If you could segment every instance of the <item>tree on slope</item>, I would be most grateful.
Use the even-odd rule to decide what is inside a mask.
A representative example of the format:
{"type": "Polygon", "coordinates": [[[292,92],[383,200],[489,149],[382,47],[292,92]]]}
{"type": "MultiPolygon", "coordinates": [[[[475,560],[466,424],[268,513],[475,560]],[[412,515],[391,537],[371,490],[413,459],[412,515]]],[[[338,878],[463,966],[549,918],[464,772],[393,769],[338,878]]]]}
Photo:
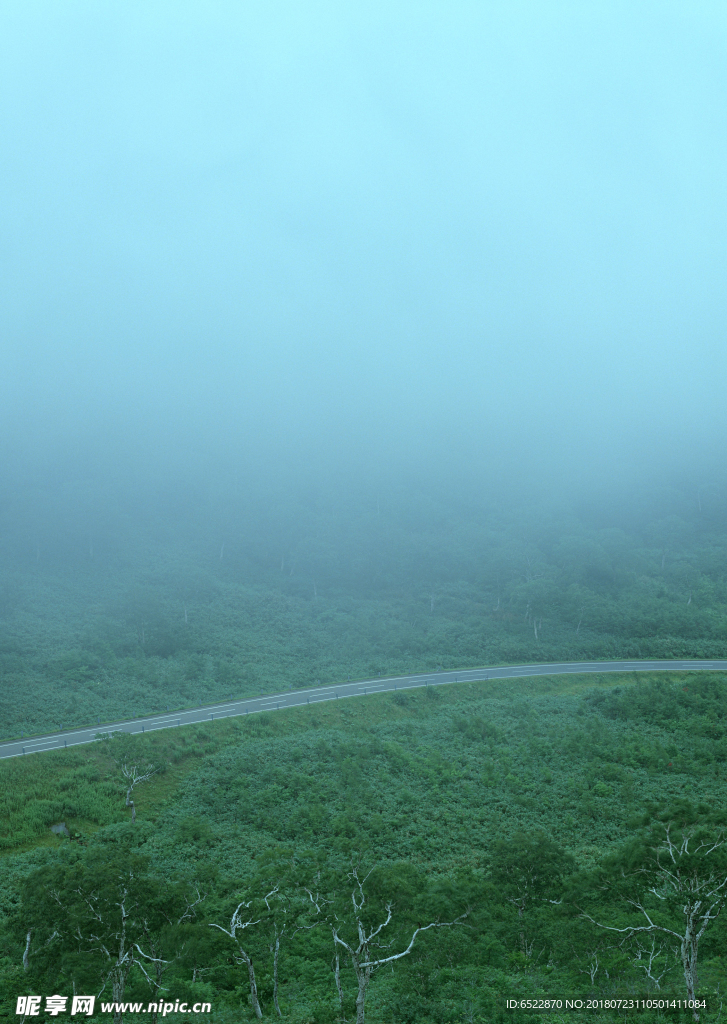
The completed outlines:
{"type": "MultiPolygon", "coordinates": [[[[31,971],[41,975],[55,988],[64,977],[80,991],[90,988],[100,996],[110,987],[113,1002],[122,1003],[130,975],[136,970],[152,985],[154,967],[161,960],[149,949],[148,940],[159,924],[151,918],[162,883],[148,873],[148,860],[131,851],[112,851],[98,849],[81,855],[75,853],[60,863],[35,872],[26,880],[22,895],[22,925],[32,937],[28,959],[31,971]]],[[[115,1024],[121,1021],[121,1011],[115,1010],[115,1024]]]]}
{"type": "MultiPolygon", "coordinates": [[[[607,861],[597,883],[598,897],[615,898],[616,906],[607,924],[606,915],[594,909],[582,911],[582,916],[600,929],[619,934],[634,945],[633,961],[642,961],[652,938],[678,947],[688,1000],[695,1000],[698,990],[698,959],[700,943],[727,902],[727,833],[724,827],[710,820],[709,813],[685,803],[671,814],[663,814],[621,854],[607,861]]],[[[694,1009],[694,1020],[699,1020],[699,1013],[694,1009]]]]}
{"type": "Polygon", "coordinates": [[[126,806],[131,807],[132,811],[131,820],[133,824],[136,820],[136,809],[135,802],[131,798],[134,788],[141,783],[146,781],[159,771],[158,767],[151,763],[144,765],[130,764],[125,760],[121,765],[121,772],[127,786],[126,799],[126,806]]]}
{"type": "Polygon", "coordinates": [[[379,907],[370,907],[364,887],[375,869],[360,877],[360,865],[354,863],[347,876],[350,892],[350,910],[332,913],[330,920],[335,952],[335,971],[339,1002],[343,1007],[343,990],[340,979],[340,952],[348,957],[355,974],[357,985],[356,1008],[356,1024],[365,1024],[365,1007],[367,994],[372,975],[378,969],[387,964],[393,964],[411,953],[417,938],[421,933],[433,928],[450,927],[464,920],[467,912],[447,922],[433,921],[425,925],[418,924],[407,931],[410,940],[402,951],[380,956],[379,950],[384,953],[394,945],[394,940],[383,942],[384,931],[392,922],[394,910],[393,901],[378,899],[379,907]]]}
{"type": "Polygon", "coordinates": [[[273,1003],[277,1016],[282,1017],[279,1001],[279,965],[282,945],[292,940],[298,933],[310,931],[325,919],[323,912],[329,901],[319,893],[320,871],[308,885],[302,883],[299,875],[305,877],[305,867],[291,853],[287,857],[276,851],[270,851],[261,855],[258,876],[251,884],[248,899],[238,903],[230,919],[229,928],[210,921],[209,925],[229,938],[234,945],[232,956],[233,961],[247,970],[251,1005],[256,1016],[260,1019],[263,1015],[255,971],[256,955],[261,946],[266,947],[272,958],[273,1003]]]}
{"type": "MultiPolygon", "coordinates": [[[[259,998],[254,964],[246,934],[247,930],[253,928],[260,923],[265,915],[265,907],[253,907],[253,900],[239,902],[230,919],[230,923],[228,929],[216,923],[209,923],[209,927],[215,928],[230,938],[233,944],[233,958],[236,964],[243,966],[247,969],[251,1005],[257,1018],[261,1019],[263,1015],[259,998]]],[[[275,895],[274,891],[270,891],[263,898],[264,904],[275,895]]]]}

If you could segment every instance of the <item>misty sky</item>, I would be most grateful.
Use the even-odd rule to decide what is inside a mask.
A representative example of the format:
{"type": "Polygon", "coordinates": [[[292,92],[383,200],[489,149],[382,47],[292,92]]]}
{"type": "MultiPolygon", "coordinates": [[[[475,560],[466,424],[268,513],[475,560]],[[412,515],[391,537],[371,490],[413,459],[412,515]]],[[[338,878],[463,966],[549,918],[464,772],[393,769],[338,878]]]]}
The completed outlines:
{"type": "Polygon", "coordinates": [[[612,468],[653,458],[686,462],[724,453],[726,356],[725,327],[727,12],[722,3],[616,2],[295,2],[19,1],[3,5],[0,18],[1,420],[3,450],[54,451],[68,444],[115,445],[131,434],[181,458],[188,445],[242,445],[271,455],[323,451],[335,458],[438,459],[450,447],[458,458],[612,468]]]}

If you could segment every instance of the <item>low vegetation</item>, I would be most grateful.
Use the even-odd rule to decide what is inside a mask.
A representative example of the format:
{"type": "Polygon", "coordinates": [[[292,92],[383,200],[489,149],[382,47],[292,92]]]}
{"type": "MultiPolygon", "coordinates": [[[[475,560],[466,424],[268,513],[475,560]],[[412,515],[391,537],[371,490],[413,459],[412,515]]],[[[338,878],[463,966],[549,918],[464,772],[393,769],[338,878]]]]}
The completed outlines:
{"type": "Polygon", "coordinates": [[[725,969],[725,918],[717,914],[727,883],[720,809],[727,806],[727,678],[717,672],[646,676],[563,677],[482,683],[347,700],[330,706],[293,709],[139,737],[116,736],[92,746],[2,762],[4,877],[2,896],[2,999],[5,1006],[25,991],[105,990],[129,1001],[151,1001],[155,991],[213,1004],[213,1020],[222,1022],[281,1016],[293,1022],[359,1020],[365,991],[365,1021],[402,1024],[538,1019],[504,1009],[504,997],[656,993],[685,998],[688,983],[678,937],[686,927],[679,905],[647,906],[663,863],[665,837],[678,845],[692,834],[703,882],[714,890],[714,909],[688,965],[698,994],[713,996],[715,1012],[702,1012],[701,1021],[717,1020],[725,969]],[[119,885],[130,907],[127,938],[140,951],[126,967],[88,924],[91,905],[108,933],[118,936],[119,885]],[[135,822],[127,805],[128,772],[154,771],[133,789],[135,822]],[[639,899],[659,929],[644,932],[639,899]],[[68,835],[50,831],[63,821],[68,835]]]}

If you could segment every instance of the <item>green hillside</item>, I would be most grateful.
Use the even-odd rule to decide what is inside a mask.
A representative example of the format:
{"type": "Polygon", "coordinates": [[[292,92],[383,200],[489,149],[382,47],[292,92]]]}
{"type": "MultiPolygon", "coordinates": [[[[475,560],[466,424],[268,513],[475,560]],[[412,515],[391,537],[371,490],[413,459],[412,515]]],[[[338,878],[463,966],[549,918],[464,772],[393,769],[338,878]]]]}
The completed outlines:
{"type": "MultiPolygon", "coordinates": [[[[385,955],[403,951],[418,924],[463,920],[419,934],[410,955],[372,973],[365,1019],[375,1024],[539,1019],[504,1009],[503,999],[555,995],[608,996],[658,991],[645,972],[647,942],[597,929],[582,914],[617,927],[629,924],[628,906],[608,883],[656,840],[661,818],[718,835],[727,798],[726,679],[722,674],[698,673],[653,677],[580,677],[499,681],[356,699],[132,738],[120,736],[91,747],[4,762],[0,767],[3,794],[3,1006],[25,990],[70,992],[72,978],[94,985],[104,964],[88,937],[81,888],[113,899],[119,877],[129,874],[137,909],[129,920],[142,951],[165,950],[164,983],[176,998],[212,1002],[214,1021],[253,1020],[246,966],[234,963],[235,944],[224,933],[239,902],[251,904],[245,947],[254,964],[263,1015],[274,1016],[271,944],[279,931],[278,1001],[284,1018],[298,1022],[353,1019],[356,984],[350,961],[340,956],[341,1008],[335,983],[332,922],[351,940],[352,868],[367,879],[364,921],[379,924],[392,902],[385,955]],[[161,769],[134,791],[138,819],[131,825],[121,767],[125,763],[161,769]],[[89,945],[84,954],[67,929],[73,920],[89,945]],[[28,930],[32,932],[27,973],[21,964],[28,930]],[[55,836],[49,829],[62,821],[71,835],[55,836]],[[203,895],[181,925],[174,922],[203,895]]],[[[724,917],[710,923],[699,948],[699,985],[703,994],[720,993],[725,971],[724,917]]],[[[684,998],[684,976],[671,944],[658,941],[652,951],[652,976],[662,975],[659,993],[684,998]]],[[[127,979],[125,999],[149,1001],[150,984],[136,966],[127,979]]],[[[541,1020],[617,1020],[615,1014],[540,1015],[541,1020]]],[[[724,871],[719,847],[708,866],[724,871]]]]}
{"type": "Polygon", "coordinates": [[[215,700],[345,679],[505,663],[612,658],[724,657],[727,652],[727,543],[725,503],[720,489],[689,490],[649,491],[625,499],[551,504],[457,495],[429,487],[382,486],[375,497],[354,483],[261,494],[230,486],[217,494],[147,484],[147,492],[108,488],[100,493],[78,480],[74,486],[40,489],[26,483],[0,512],[0,682],[0,720],[5,737],[107,721],[215,700]]]}

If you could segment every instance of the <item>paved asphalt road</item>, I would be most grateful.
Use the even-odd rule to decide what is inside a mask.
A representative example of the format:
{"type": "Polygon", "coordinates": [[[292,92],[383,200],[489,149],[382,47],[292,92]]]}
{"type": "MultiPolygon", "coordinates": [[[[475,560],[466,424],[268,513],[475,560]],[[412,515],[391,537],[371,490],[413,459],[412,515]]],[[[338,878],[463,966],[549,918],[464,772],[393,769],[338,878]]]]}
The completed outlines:
{"type": "Polygon", "coordinates": [[[275,694],[208,705],[199,708],[111,723],[13,741],[0,744],[0,759],[67,747],[91,742],[101,734],[113,732],[142,733],[230,717],[388,691],[403,690],[425,686],[508,678],[565,674],[646,671],[727,670],[727,660],[659,660],[655,661],[617,661],[562,663],[491,667],[369,680],[275,694]]]}

